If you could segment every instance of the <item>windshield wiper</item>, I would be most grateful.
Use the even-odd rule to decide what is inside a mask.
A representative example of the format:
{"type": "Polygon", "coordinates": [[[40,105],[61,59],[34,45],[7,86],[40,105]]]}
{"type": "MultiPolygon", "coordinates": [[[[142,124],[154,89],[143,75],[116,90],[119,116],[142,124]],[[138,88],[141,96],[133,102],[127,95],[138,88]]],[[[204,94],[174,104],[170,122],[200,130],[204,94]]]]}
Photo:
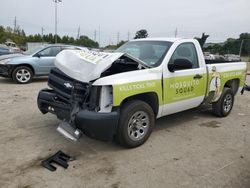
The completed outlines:
{"type": "Polygon", "coordinates": [[[154,67],[147,64],[139,59],[127,53],[124,53],[124,57],[125,56],[129,58],[143,66],[145,68],[151,68],[154,67]]]}

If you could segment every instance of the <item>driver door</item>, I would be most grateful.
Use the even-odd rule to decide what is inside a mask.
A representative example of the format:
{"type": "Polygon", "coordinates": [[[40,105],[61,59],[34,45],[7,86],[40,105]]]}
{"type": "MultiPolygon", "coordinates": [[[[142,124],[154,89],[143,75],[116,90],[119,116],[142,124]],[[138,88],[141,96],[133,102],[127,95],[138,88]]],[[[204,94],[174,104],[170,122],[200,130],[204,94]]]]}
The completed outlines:
{"type": "Polygon", "coordinates": [[[39,72],[41,74],[45,74],[45,75],[50,73],[50,71],[54,66],[54,61],[56,56],[62,49],[61,47],[57,46],[50,46],[52,47],[48,47],[43,50],[39,52],[38,52],[35,62],[36,60],[36,66],[38,70],[37,72],[39,72]]]}
{"type": "Polygon", "coordinates": [[[179,45],[175,50],[169,62],[170,63],[176,62],[177,63],[181,61],[174,61],[177,60],[181,60],[185,59],[192,63],[192,68],[185,68],[181,69],[181,68],[171,71],[166,67],[164,68],[168,70],[163,71],[164,80],[163,84],[164,100],[163,115],[166,115],[182,111],[193,108],[199,106],[203,102],[206,90],[206,67],[201,67],[198,60],[197,51],[194,44],[191,42],[187,42],[179,45]]]}

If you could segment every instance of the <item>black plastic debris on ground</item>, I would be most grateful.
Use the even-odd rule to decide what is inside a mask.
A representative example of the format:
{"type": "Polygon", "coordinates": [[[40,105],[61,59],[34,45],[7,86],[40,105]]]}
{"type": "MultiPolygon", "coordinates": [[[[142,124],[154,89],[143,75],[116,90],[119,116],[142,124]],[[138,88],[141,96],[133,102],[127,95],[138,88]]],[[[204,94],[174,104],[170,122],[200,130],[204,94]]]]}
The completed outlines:
{"type": "Polygon", "coordinates": [[[47,159],[42,161],[42,166],[46,168],[51,171],[55,171],[56,169],[56,167],[51,164],[54,163],[63,167],[64,167],[66,170],[68,166],[68,162],[71,158],[71,157],[61,151],[59,151],[47,159]]]}
{"type": "Polygon", "coordinates": [[[250,86],[246,85],[244,89],[247,91],[250,91],[250,86]]]}
{"type": "Polygon", "coordinates": [[[250,86],[246,85],[242,88],[241,93],[242,94],[244,94],[244,91],[250,91],[250,86]]]}

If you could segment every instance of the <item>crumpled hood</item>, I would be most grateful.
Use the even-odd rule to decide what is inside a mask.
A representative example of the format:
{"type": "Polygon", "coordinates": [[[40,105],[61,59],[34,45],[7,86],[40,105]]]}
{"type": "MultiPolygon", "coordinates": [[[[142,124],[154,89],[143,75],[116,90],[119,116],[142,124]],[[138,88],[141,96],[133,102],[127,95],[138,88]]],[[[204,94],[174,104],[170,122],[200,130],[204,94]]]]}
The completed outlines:
{"type": "Polygon", "coordinates": [[[65,50],[61,52],[56,56],[55,65],[58,68],[67,75],[79,81],[84,82],[88,82],[96,79],[100,77],[102,73],[110,67],[111,67],[112,63],[114,62],[122,56],[124,55],[128,56],[127,54],[121,53],[116,53],[97,52],[93,51],[75,50],[65,50]]]}

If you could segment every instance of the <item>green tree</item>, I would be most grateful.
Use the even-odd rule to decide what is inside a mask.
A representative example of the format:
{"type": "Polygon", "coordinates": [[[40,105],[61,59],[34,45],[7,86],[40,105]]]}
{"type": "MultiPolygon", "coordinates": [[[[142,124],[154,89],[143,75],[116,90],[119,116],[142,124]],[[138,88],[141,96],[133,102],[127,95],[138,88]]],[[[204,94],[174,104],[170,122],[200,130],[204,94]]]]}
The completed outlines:
{"type": "MultiPolygon", "coordinates": [[[[41,36],[40,34],[28,35],[29,36],[26,35],[24,30],[19,27],[13,33],[13,29],[10,27],[5,28],[2,26],[0,26],[0,43],[4,43],[5,41],[9,39],[13,41],[18,45],[21,47],[21,46],[25,46],[27,42],[41,42],[54,43],[55,41],[55,35],[54,35],[51,33],[41,36]]],[[[99,47],[99,44],[86,36],[82,36],[78,39],[76,41],[73,37],[65,36],[59,37],[61,36],[57,36],[57,39],[58,43],[70,44],[74,44],[88,47],[97,48],[99,47]]]]}
{"type": "Polygon", "coordinates": [[[227,54],[238,54],[240,53],[240,49],[242,46],[241,54],[239,55],[245,56],[249,56],[250,54],[250,33],[241,33],[238,39],[230,38],[228,38],[224,43],[220,44],[215,44],[204,49],[204,50],[208,51],[212,53],[227,54]]]}
{"type": "Polygon", "coordinates": [[[142,29],[138,31],[137,31],[135,35],[134,39],[147,38],[148,37],[148,33],[146,29],[142,29]]]}
{"type": "Polygon", "coordinates": [[[123,40],[119,42],[116,46],[116,48],[118,48],[127,42],[128,41],[123,41],[123,40]]]}
{"type": "Polygon", "coordinates": [[[201,38],[195,37],[195,39],[197,39],[201,47],[203,48],[204,45],[206,41],[209,36],[210,35],[207,35],[204,33],[203,32],[201,38]]]}
{"type": "Polygon", "coordinates": [[[79,39],[77,39],[74,43],[74,44],[83,46],[88,47],[98,48],[99,46],[100,45],[96,42],[90,39],[86,36],[80,36],[79,39]]]}
{"type": "Polygon", "coordinates": [[[122,41],[124,40],[120,41],[117,45],[108,45],[105,47],[104,48],[104,49],[111,50],[115,50],[127,42],[128,41],[122,41]]]}

